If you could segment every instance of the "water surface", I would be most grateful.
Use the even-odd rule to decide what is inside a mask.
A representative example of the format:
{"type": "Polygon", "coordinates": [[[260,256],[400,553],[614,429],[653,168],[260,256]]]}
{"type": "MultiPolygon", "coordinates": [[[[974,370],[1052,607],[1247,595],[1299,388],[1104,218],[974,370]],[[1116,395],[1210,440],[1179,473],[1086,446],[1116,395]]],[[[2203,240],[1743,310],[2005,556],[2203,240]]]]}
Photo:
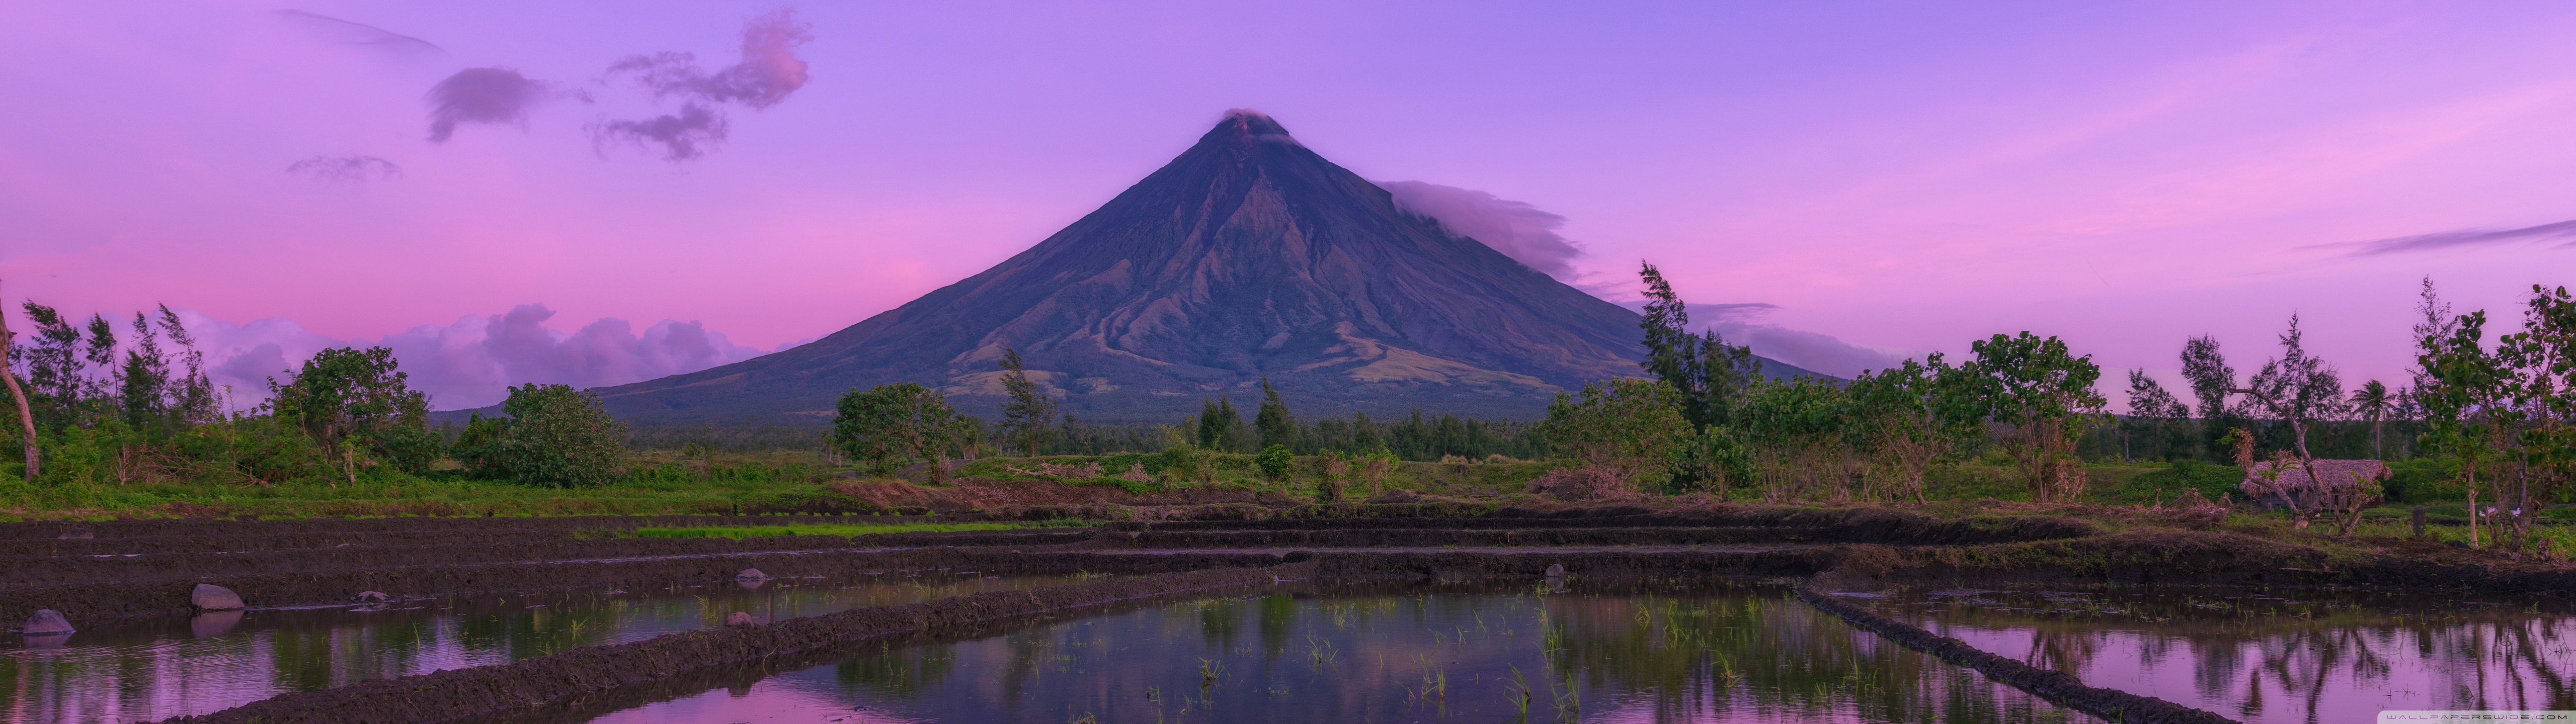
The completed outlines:
{"type": "Polygon", "coordinates": [[[384,606],[249,610],[86,627],[66,637],[27,637],[0,633],[0,718],[14,722],[127,722],[207,713],[278,695],[337,687],[374,679],[514,661],[589,645],[629,642],[667,633],[719,625],[739,610],[765,622],[869,606],[908,603],[981,591],[1073,583],[1071,576],[992,578],[935,571],[835,579],[775,579],[764,582],[698,581],[674,583],[657,590],[571,592],[404,601],[384,606]]]}
{"type": "Polygon", "coordinates": [[[2576,616],[2566,603],[2422,593],[2255,590],[2145,591],[2130,589],[2062,591],[1962,589],[1900,592],[1867,601],[1887,613],[1993,653],[2074,674],[2089,684],[2157,697],[2253,723],[2371,722],[2380,710],[2576,709],[2576,616]]]}
{"type": "Polygon", "coordinates": [[[1797,601],[1785,587],[1738,584],[1591,586],[1579,581],[1559,592],[1522,583],[1454,584],[1400,589],[1288,585],[1260,597],[1199,600],[1032,626],[987,638],[857,654],[847,660],[606,714],[596,722],[2056,722],[2093,720],[1847,626],[1797,601]]]}

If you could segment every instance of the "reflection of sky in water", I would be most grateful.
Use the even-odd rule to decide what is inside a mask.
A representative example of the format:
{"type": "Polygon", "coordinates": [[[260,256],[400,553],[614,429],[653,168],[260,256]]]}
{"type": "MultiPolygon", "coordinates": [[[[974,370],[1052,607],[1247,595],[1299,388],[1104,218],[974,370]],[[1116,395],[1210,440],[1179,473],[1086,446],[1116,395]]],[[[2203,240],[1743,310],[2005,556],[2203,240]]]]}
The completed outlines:
{"type": "Polygon", "coordinates": [[[90,625],[58,642],[11,635],[0,639],[0,716],[13,722],[124,722],[207,713],[285,693],[318,690],[379,678],[514,661],[586,645],[618,643],[715,625],[737,610],[765,620],[821,614],[861,606],[906,603],[985,590],[1070,583],[1069,577],[975,578],[933,572],[914,577],[892,576],[841,580],[779,579],[755,586],[731,582],[675,585],[662,590],[465,598],[397,603],[385,610],[277,609],[205,614],[193,619],[154,619],[118,625],[90,625]]]}
{"type": "Polygon", "coordinates": [[[2293,592],[2206,592],[2191,594],[1950,590],[1911,592],[1871,602],[1907,619],[1992,653],[2074,673],[2088,684],[2157,697],[2250,722],[2371,722],[2382,709],[2416,710],[2489,709],[2576,710],[2576,620],[2559,607],[2469,603],[2428,594],[2293,592]]]}
{"type": "Polygon", "coordinates": [[[1775,589],[1735,589],[1648,595],[1315,592],[1193,602],[1064,622],[962,643],[918,646],[773,676],[741,689],[720,689],[609,714],[600,724],[683,722],[1473,722],[1522,720],[1521,692],[1528,691],[1526,721],[1671,722],[2051,722],[2089,719],[1843,625],[1775,589]]]}

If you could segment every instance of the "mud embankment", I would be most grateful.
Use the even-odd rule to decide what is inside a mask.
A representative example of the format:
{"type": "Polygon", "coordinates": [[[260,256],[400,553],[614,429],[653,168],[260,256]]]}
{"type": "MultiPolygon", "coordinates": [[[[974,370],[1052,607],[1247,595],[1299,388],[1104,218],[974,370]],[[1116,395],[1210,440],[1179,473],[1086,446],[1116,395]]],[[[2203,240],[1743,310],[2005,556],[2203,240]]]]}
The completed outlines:
{"type": "Polygon", "coordinates": [[[479,541],[459,542],[453,538],[440,545],[354,546],[298,550],[0,557],[0,567],[14,571],[0,588],[98,581],[152,581],[443,564],[449,565],[586,560],[658,556],[731,555],[763,552],[1004,545],[1051,546],[1089,541],[1093,534],[1086,530],[1042,529],[1029,531],[980,531],[834,536],[809,535],[744,538],[612,538],[543,540],[534,542],[479,541]]]}
{"type": "Polygon", "coordinates": [[[633,643],[590,647],[504,665],[484,666],[366,682],[341,688],[282,696],[207,715],[169,720],[194,724],[257,722],[262,724],[454,721],[517,712],[591,693],[670,680],[691,671],[763,661],[798,653],[914,635],[970,630],[995,623],[1025,621],[1044,615],[1147,597],[1182,593],[1253,588],[1273,582],[1272,572],[1257,568],[1225,568],[1019,591],[988,592],[930,602],[859,609],[750,628],[708,629],[671,634],[633,643]]]}
{"type": "Polygon", "coordinates": [[[819,515],[601,515],[545,517],[414,517],[249,519],[167,518],[95,521],[45,521],[0,523],[0,541],[56,540],[67,534],[88,534],[100,539],[163,536],[209,537],[239,535],[340,534],[365,535],[411,532],[548,532],[569,533],[586,530],[624,530],[652,526],[748,526],[752,525],[957,522],[979,520],[982,516],[819,515]]]}
{"type": "MultiPolygon", "coordinates": [[[[357,592],[373,590],[413,599],[566,590],[645,590],[680,584],[725,584],[742,568],[757,568],[774,577],[819,576],[834,578],[917,570],[977,571],[989,575],[1069,574],[1077,572],[1140,574],[1235,566],[1272,566],[1289,557],[1274,553],[1203,553],[1186,551],[1152,554],[1113,554],[1057,550],[939,547],[883,552],[769,552],[732,555],[614,561],[443,565],[206,577],[202,581],[234,589],[253,607],[316,605],[348,601],[357,592]]],[[[56,609],[77,624],[129,618],[190,615],[189,593],[198,578],[0,587],[0,620],[22,620],[39,608],[56,609]]]]}
{"type": "MultiPolygon", "coordinates": [[[[1913,512],[1873,508],[1723,507],[1717,509],[1657,511],[1630,505],[1562,510],[1527,510],[1507,507],[1468,515],[1300,515],[1284,510],[1286,516],[1255,520],[1175,521],[1114,521],[1103,524],[1103,530],[1168,532],[1218,530],[1338,531],[1343,530],[1530,530],[1572,528],[1723,528],[1756,529],[1806,537],[1811,542],[1847,542],[1917,545],[1960,545],[2077,538],[2105,533],[2105,529],[2087,520],[2053,516],[1989,516],[1944,520],[1913,512]]],[[[1412,507],[1401,505],[1345,504],[1309,508],[1412,507]]]]}

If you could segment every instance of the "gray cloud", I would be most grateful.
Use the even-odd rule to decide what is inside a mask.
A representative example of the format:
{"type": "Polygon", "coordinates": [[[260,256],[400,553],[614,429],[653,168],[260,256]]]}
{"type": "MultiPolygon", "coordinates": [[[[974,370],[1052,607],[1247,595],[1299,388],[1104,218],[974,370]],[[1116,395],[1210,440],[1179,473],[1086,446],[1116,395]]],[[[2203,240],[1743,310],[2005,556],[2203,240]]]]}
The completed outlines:
{"type": "Polygon", "coordinates": [[[2502,244],[2519,242],[2528,244],[2560,240],[2568,240],[2554,247],[2561,249],[2576,248],[2576,220],[2510,230],[2465,230],[2361,242],[2315,245],[2303,249],[2350,249],[2342,256],[2361,257],[2416,252],[2429,252],[2461,247],[2502,244]]]}
{"type": "Polygon", "coordinates": [[[797,47],[813,39],[810,24],[796,21],[792,9],[783,9],[748,20],[744,29],[740,62],[710,74],[697,67],[694,53],[668,52],[631,56],[610,65],[610,76],[631,75],[636,82],[659,97],[682,96],[718,103],[737,103],[760,110],[781,102],[808,82],[808,63],[794,54],[797,47]]]}
{"type": "Polygon", "coordinates": [[[524,125],[530,108],[550,98],[546,84],[525,77],[513,69],[502,67],[463,69],[436,84],[427,95],[431,110],[430,142],[442,143],[451,138],[457,125],[469,123],[524,125]]]}
{"type": "Polygon", "coordinates": [[[1566,282],[1576,278],[1571,262],[1584,253],[1579,246],[1555,233],[1567,221],[1564,217],[1540,210],[1525,202],[1503,200],[1485,192],[1414,181],[1378,182],[1390,193],[1399,209],[1434,219],[1453,234],[1475,240],[1531,268],[1566,282]]]}
{"type": "Polygon", "coordinates": [[[399,166],[387,160],[370,156],[357,156],[335,157],[316,156],[308,159],[296,162],[285,169],[286,174],[305,176],[318,183],[363,184],[368,181],[401,178],[402,172],[399,166]]]}
{"type": "Polygon", "coordinates": [[[373,26],[301,10],[287,9],[274,11],[280,22],[312,38],[338,45],[352,46],[398,56],[445,55],[443,48],[419,38],[399,34],[373,26]]]}
{"type": "Polygon", "coordinates": [[[620,141],[641,147],[660,146],[665,159],[676,163],[700,158],[708,147],[722,144],[731,129],[721,104],[738,104],[759,111],[783,101],[809,82],[808,63],[796,55],[796,48],[813,39],[810,25],[796,20],[792,9],[783,9],[748,20],[743,31],[739,62],[711,73],[700,68],[693,53],[668,51],[627,57],[610,65],[607,77],[626,77],[658,98],[678,97],[684,100],[679,112],[642,120],[605,120],[588,127],[597,146],[620,141]]]}
{"type": "Polygon", "coordinates": [[[721,144],[729,134],[729,122],[723,114],[701,104],[692,102],[684,104],[677,115],[668,114],[645,120],[607,120],[588,126],[596,149],[619,141],[643,148],[660,145],[665,159],[674,163],[698,159],[708,149],[721,144]]]}

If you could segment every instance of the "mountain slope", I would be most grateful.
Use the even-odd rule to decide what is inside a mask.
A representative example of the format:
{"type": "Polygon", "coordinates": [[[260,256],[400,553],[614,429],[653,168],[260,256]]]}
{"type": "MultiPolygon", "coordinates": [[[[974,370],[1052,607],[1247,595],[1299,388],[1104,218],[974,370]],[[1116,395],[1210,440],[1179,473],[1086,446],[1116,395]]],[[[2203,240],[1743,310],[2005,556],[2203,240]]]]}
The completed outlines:
{"type": "MultiPolygon", "coordinates": [[[[1484,415],[1535,416],[1555,391],[1593,379],[1638,373],[1639,316],[1538,273],[1475,241],[1449,235],[1435,222],[1397,210],[1386,191],[1309,151],[1266,115],[1237,110],[1170,163],[1073,225],[991,269],[803,347],[711,369],[598,390],[612,411],[627,418],[674,419],[828,413],[835,396],[852,387],[908,380],[941,387],[968,412],[990,414],[999,402],[998,361],[1007,347],[1020,348],[1032,372],[1084,419],[1166,420],[1195,411],[1204,395],[1252,396],[1266,374],[1301,414],[1399,414],[1411,407],[1484,415]]],[[[1774,373],[1804,372],[1781,364],[1774,373]]]]}

